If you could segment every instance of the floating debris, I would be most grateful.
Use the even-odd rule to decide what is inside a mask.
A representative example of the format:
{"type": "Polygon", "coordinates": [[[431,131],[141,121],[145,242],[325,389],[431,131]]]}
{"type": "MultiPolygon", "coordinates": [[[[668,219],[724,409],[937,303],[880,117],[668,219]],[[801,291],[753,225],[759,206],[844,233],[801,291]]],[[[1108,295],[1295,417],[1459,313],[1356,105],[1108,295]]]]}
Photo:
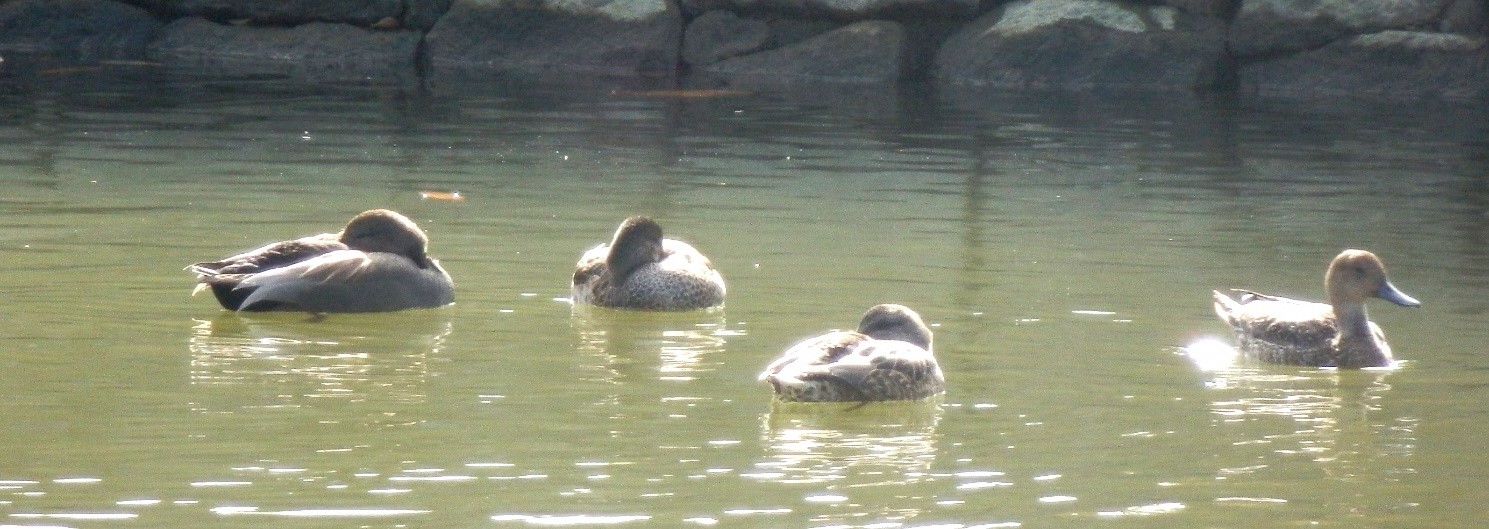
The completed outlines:
{"type": "Polygon", "coordinates": [[[428,200],[450,202],[461,202],[465,201],[465,196],[459,191],[422,191],[418,193],[423,200],[428,200]]]}

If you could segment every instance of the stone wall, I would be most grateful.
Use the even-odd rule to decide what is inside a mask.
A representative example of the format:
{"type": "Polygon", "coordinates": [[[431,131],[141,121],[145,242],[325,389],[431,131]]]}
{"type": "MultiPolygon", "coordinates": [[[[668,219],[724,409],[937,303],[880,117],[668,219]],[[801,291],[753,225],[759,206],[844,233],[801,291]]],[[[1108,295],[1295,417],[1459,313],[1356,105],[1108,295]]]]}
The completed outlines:
{"type": "Polygon", "coordinates": [[[317,79],[408,79],[562,73],[581,76],[633,76],[681,86],[723,87],[768,84],[867,85],[925,80],[943,85],[1100,91],[1234,91],[1266,94],[1479,97],[1489,95],[1489,0],[449,0],[10,0],[0,3],[0,54],[41,54],[74,63],[140,61],[188,71],[286,74],[317,79]]]}

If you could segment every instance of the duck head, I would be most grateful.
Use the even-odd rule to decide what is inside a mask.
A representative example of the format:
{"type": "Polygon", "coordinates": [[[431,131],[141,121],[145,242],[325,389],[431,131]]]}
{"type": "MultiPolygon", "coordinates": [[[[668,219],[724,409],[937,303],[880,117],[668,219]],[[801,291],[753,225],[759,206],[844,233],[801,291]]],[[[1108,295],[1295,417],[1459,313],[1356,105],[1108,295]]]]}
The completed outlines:
{"type": "Polygon", "coordinates": [[[424,266],[427,261],[428,237],[412,220],[401,214],[390,210],[376,209],[363,212],[352,218],[340,233],[339,239],[350,248],[367,252],[380,252],[391,253],[405,256],[424,266]]]}
{"type": "Polygon", "coordinates": [[[660,261],[664,257],[662,228],[653,220],[644,216],[634,216],[627,219],[619,226],[612,239],[606,263],[610,271],[615,277],[624,278],[642,266],[660,261]]]}
{"type": "Polygon", "coordinates": [[[863,316],[857,329],[859,333],[881,340],[898,340],[916,345],[928,351],[931,351],[933,336],[929,328],[915,311],[902,305],[892,304],[880,304],[869,309],[863,316]]]}
{"type": "Polygon", "coordinates": [[[1370,251],[1347,249],[1333,259],[1325,276],[1326,290],[1332,304],[1361,304],[1371,297],[1377,297],[1398,305],[1409,307],[1419,307],[1420,302],[1399,290],[1389,281],[1385,268],[1381,260],[1370,251]]]}

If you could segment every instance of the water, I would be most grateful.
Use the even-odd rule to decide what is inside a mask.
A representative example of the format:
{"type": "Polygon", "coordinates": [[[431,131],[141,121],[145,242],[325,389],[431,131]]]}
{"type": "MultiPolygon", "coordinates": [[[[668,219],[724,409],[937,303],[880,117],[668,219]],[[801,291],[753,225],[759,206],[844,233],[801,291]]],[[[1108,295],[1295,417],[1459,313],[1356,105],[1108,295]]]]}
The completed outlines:
{"type": "Polygon", "coordinates": [[[265,78],[229,83],[146,76],[73,89],[62,78],[0,94],[0,419],[0,527],[497,527],[602,525],[676,527],[1478,527],[1489,514],[1489,462],[1481,434],[1489,413],[1489,356],[1483,295],[1489,285],[1489,130],[1482,105],[1090,99],[1048,95],[801,92],[697,98],[549,87],[396,89],[304,86],[265,78]],[[455,307],[395,314],[234,316],[191,292],[184,265],[288,237],[334,230],[358,210],[394,207],[419,221],[458,287],[455,307]],[[1417,310],[1370,304],[1405,365],[1393,371],[1345,372],[1243,364],[1206,371],[1182,353],[1182,346],[1228,335],[1208,307],[1211,288],[1248,287],[1317,300],[1325,262],[1352,245],[1380,253],[1398,286],[1425,303],[1417,310]],[[904,302],[932,322],[950,391],[938,404],[775,409],[756,372],[794,340],[853,324],[870,304],[904,302]],[[629,214],[648,214],[710,256],[730,283],[725,310],[681,315],[575,310],[563,300],[574,260],[629,214]],[[460,192],[464,201],[423,200],[424,191],[460,192]]]}

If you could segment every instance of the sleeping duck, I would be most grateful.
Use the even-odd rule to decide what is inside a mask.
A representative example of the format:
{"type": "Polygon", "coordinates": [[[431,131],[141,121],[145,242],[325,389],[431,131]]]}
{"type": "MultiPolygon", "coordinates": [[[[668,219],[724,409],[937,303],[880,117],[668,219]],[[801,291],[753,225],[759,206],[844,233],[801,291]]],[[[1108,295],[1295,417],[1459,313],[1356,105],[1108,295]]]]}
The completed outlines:
{"type": "Polygon", "coordinates": [[[319,313],[346,312],[380,312],[448,305],[454,301],[453,281],[436,260],[427,255],[428,237],[412,220],[394,211],[378,209],[363,212],[351,219],[342,231],[277,242],[217,261],[192,264],[186,269],[198,274],[199,283],[193,294],[209,288],[224,308],[236,311],[301,311],[319,313]]]}
{"type": "Polygon", "coordinates": [[[1325,282],[1329,303],[1316,303],[1237,290],[1235,298],[1217,291],[1213,295],[1215,312],[1234,329],[1242,352],[1263,361],[1294,365],[1351,368],[1392,366],[1393,355],[1381,329],[1368,319],[1364,302],[1373,296],[1406,307],[1418,307],[1420,303],[1391,284],[1380,259],[1369,251],[1349,249],[1344,251],[1332,260],[1326,273],[1325,282]]]}
{"type": "Polygon", "coordinates": [[[924,399],[944,392],[944,376],[932,352],[932,332],[916,312],[902,305],[882,304],[870,308],[863,316],[856,331],[835,331],[803,341],[791,347],[761,373],[758,379],[771,383],[777,400],[791,402],[864,402],[924,399]]]}
{"type": "Polygon", "coordinates": [[[675,311],[701,309],[723,305],[726,290],[723,278],[713,267],[710,260],[684,241],[663,238],[662,228],[652,219],[642,216],[633,216],[622,222],[610,242],[588,250],[579,258],[572,280],[571,294],[574,302],[613,308],[675,311]]]}

